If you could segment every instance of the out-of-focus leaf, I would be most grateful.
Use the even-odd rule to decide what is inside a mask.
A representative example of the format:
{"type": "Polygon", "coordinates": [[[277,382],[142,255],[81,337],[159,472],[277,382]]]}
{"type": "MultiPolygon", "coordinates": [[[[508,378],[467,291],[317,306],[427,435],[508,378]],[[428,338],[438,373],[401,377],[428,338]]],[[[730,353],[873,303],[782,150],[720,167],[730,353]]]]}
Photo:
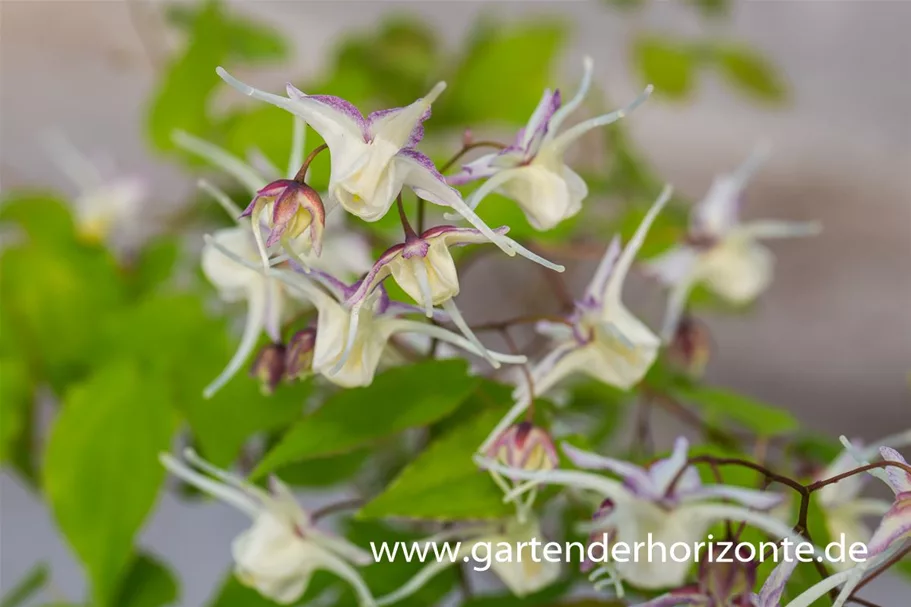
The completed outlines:
{"type": "Polygon", "coordinates": [[[713,47],[712,56],[719,71],[732,86],[752,98],[767,102],[774,103],[783,101],[786,96],[786,85],[770,63],[756,52],[746,47],[732,44],[713,47]]]}
{"type": "Polygon", "coordinates": [[[551,21],[496,27],[486,23],[476,29],[476,33],[451,80],[451,87],[433,108],[440,123],[464,125],[497,122],[524,124],[530,117],[543,92],[550,84],[552,62],[565,41],[566,27],[558,22],[551,21]]]}
{"type": "Polygon", "coordinates": [[[202,391],[221,371],[236,349],[236,339],[229,335],[224,319],[213,318],[205,312],[201,298],[191,294],[148,299],[110,319],[105,328],[105,349],[111,358],[130,358],[141,362],[146,369],[155,370],[169,392],[168,402],[185,414],[205,456],[216,465],[227,465],[236,457],[245,441],[257,432],[275,429],[289,423],[300,416],[309,390],[309,383],[279,386],[273,395],[265,396],[260,393],[259,384],[242,371],[210,399],[203,398],[202,391]]]}
{"type": "Polygon", "coordinates": [[[636,67],[644,81],[655,86],[655,95],[671,99],[681,99],[687,96],[693,89],[695,62],[688,46],[665,38],[650,35],[641,37],[635,41],[633,48],[633,60],[636,67]]]}
{"type": "Polygon", "coordinates": [[[360,471],[370,454],[370,450],[362,449],[334,456],[297,462],[279,468],[275,474],[285,483],[293,486],[314,487],[324,487],[337,484],[352,477],[360,471]]]}
{"type": "Polygon", "coordinates": [[[705,386],[681,386],[677,388],[677,395],[683,400],[699,406],[709,418],[734,422],[759,435],[770,436],[792,432],[799,427],[799,422],[791,413],[785,410],[724,389],[705,386]]]}
{"type": "MultiPolygon", "coordinates": [[[[278,30],[268,25],[255,22],[248,16],[236,17],[224,15],[224,26],[227,32],[229,56],[235,61],[247,63],[283,60],[289,55],[289,46],[278,30]]],[[[192,36],[206,7],[187,4],[172,4],[167,7],[165,15],[170,23],[184,30],[192,36]]]]}
{"type": "Polygon", "coordinates": [[[183,53],[174,58],[163,74],[163,79],[158,87],[148,115],[148,135],[155,148],[165,151],[173,149],[172,135],[175,130],[181,130],[204,137],[211,128],[211,121],[208,115],[208,106],[212,95],[221,80],[214,71],[216,67],[224,64],[229,55],[229,45],[230,31],[220,4],[213,0],[209,0],[201,8],[196,16],[183,53]]]}
{"type": "Polygon", "coordinates": [[[690,0],[690,3],[697,7],[702,14],[708,17],[714,17],[726,15],[730,11],[731,5],[731,0],[690,0]]]}
{"type": "Polygon", "coordinates": [[[114,261],[105,249],[75,243],[65,246],[43,246],[33,242],[5,251],[0,258],[0,302],[5,316],[4,329],[15,332],[14,341],[22,350],[19,355],[34,363],[35,373],[50,380],[53,386],[58,389],[71,379],[77,378],[95,363],[97,351],[97,333],[105,317],[120,306],[125,298],[125,290],[114,261]]]}
{"type": "Polygon", "coordinates": [[[358,518],[375,518],[396,517],[439,520],[489,518],[498,518],[508,515],[513,509],[512,505],[503,503],[501,491],[486,472],[479,470],[472,457],[491,429],[502,417],[506,410],[499,408],[490,410],[459,427],[455,428],[434,442],[401,472],[384,491],[359,512],[358,518]]]}
{"type": "MultiPolygon", "coordinates": [[[[427,566],[433,559],[421,563],[415,557],[408,562],[400,556],[392,562],[382,560],[361,570],[364,580],[375,596],[380,597],[396,590],[427,566]]],[[[347,536],[351,541],[369,551],[372,542],[378,551],[383,542],[392,547],[397,542],[410,542],[422,540],[424,536],[419,534],[400,531],[378,522],[352,520],[347,525],[349,529],[347,536]]],[[[395,603],[396,607],[426,607],[430,605],[440,605],[447,594],[452,591],[457,579],[456,572],[456,564],[436,575],[419,590],[409,597],[395,603]]],[[[335,604],[340,605],[352,605],[356,604],[353,594],[348,588],[335,604]]]]}
{"type": "Polygon", "coordinates": [[[60,529],[84,564],[92,584],[93,601],[97,607],[113,606],[114,594],[129,562],[134,535],[153,506],[165,472],[158,460],[158,453],[168,449],[175,426],[175,418],[168,402],[168,393],[156,376],[144,371],[135,362],[124,360],[101,369],[85,382],[70,389],[51,431],[45,455],[43,478],[44,488],[60,529]]]}
{"type": "Polygon", "coordinates": [[[146,245],[138,254],[130,269],[130,280],[133,291],[137,293],[144,293],[152,291],[165,283],[172,275],[180,250],[180,245],[177,240],[168,238],[160,238],[146,245]]]}
{"type": "Polygon", "coordinates": [[[28,421],[34,401],[33,387],[26,363],[22,358],[4,354],[0,359],[0,463],[5,463],[11,458],[17,444],[30,429],[28,421]]]}
{"type": "MultiPolygon", "coordinates": [[[[226,120],[222,128],[226,132],[225,147],[238,158],[246,158],[254,150],[262,153],[280,172],[280,177],[287,177],[286,173],[292,142],[292,135],[294,118],[292,114],[280,108],[267,104],[252,107],[244,113],[235,115],[226,120]]],[[[308,137],[308,147],[316,147],[314,143],[309,140],[317,137],[309,137],[314,132],[309,130],[308,137]]],[[[270,181],[271,176],[263,175],[270,181]]],[[[328,152],[323,154],[328,159],[328,152]]],[[[318,158],[315,163],[321,162],[318,158]]]]}
{"type": "Polygon", "coordinates": [[[317,410],[293,426],[278,445],[267,454],[254,471],[253,476],[259,477],[288,463],[343,453],[410,428],[423,426],[441,419],[456,409],[471,392],[477,381],[468,375],[464,361],[449,360],[420,363],[391,369],[377,376],[369,387],[344,390],[332,396],[317,410]]]}
{"type": "Polygon", "coordinates": [[[71,245],[76,240],[74,223],[68,205],[54,195],[29,192],[5,194],[0,202],[0,222],[21,228],[28,242],[54,247],[71,245]]]}
{"type": "Polygon", "coordinates": [[[123,581],[119,590],[117,600],[112,604],[118,607],[162,607],[173,604],[178,598],[178,585],[172,574],[165,565],[150,555],[140,554],[134,561],[123,581]]]}
{"type": "Polygon", "coordinates": [[[42,589],[47,583],[49,576],[49,569],[46,563],[40,562],[30,569],[26,574],[0,601],[0,607],[19,607],[27,603],[31,597],[42,589]]]}
{"type": "Polygon", "coordinates": [[[384,21],[371,36],[359,32],[344,41],[338,52],[332,80],[350,79],[356,81],[361,79],[369,85],[370,95],[377,101],[392,107],[407,105],[425,94],[432,83],[443,78],[438,68],[441,62],[438,52],[437,38],[429,28],[419,21],[405,16],[395,16],[384,21]]]}
{"type": "MultiPolygon", "coordinates": [[[[263,596],[257,591],[240,583],[230,570],[225,576],[221,586],[216,594],[206,607],[275,607],[279,604],[263,596]]],[[[323,596],[333,596],[338,592],[335,588],[338,584],[338,579],[326,572],[318,570],[314,574],[303,596],[292,605],[305,606],[312,600],[316,600],[316,604],[328,604],[320,601],[323,596]]],[[[342,603],[331,603],[340,605],[342,603]]]]}

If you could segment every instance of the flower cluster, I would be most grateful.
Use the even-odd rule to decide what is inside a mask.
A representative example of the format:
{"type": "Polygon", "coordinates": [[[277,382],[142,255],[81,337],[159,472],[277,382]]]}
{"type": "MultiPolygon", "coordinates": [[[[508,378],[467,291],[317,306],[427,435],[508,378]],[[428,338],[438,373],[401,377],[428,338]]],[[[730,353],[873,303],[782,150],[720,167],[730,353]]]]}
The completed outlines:
{"type": "MultiPolygon", "coordinates": [[[[594,519],[580,528],[594,535],[606,533],[631,545],[649,538],[665,544],[696,544],[716,523],[742,522],[777,540],[801,538],[800,528],[782,521],[776,509],[787,497],[777,491],[704,482],[685,438],[678,438],[669,456],[644,465],[601,455],[563,443],[562,452],[572,467],[562,467],[551,433],[535,423],[533,402],[578,375],[626,391],[641,383],[665,347],[685,370],[698,376],[707,356],[706,331],[684,311],[691,288],[700,283],[733,304],[751,301],[771,282],[772,256],[759,239],[809,235],[819,230],[814,224],[738,220],[742,189],[766,152],[760,150],[733,174],[719,177],[693,211],[685,241],[644,265],[645,272],[671,288],[663,330],[654,331],[623,304],[623,287],[651,228],[673,193],[669,185],[662,190],[629,240],[612,239],[582,296],[560,317],[536,318],[536,330],[551,341],[547,351],[531,363],[520,352],[498,353],[484,345],[454,302],[462,289],[452,248],[488,244],[557,272],[564,270],[508,236],[509,226],[489,227],[474,210],[493,191],[515,201],[535,230],[548,230],[580,212],[589,190],[584,180],[564,162],[565,151],[586,132],[625,117],[648,98],[651,87],[623,109],[563,128],[570,115],[580,108],[592,83],[592,61],[586,58],[582,84],[567,104],[558,90],[548,90],[513,142],[468,163],[447,178],[419,148],[434,101],[445,91],[443,82],[408,106],[364,114],[347,100],[327,95],[309,95],[289,85],[285,96],[267,93],[240,82],[219,67],[218,75],[241,93],[285,110],[294,116],[293,145],[286,172],[261,169],[185,132],[174,135],[178,145],[222,168],[247,189],[250,199],[243,211],[216,185],[200,183],[228,212],[237,224],[207,236],[201,267],[224,302],[245,302],[248,314],[236,354],[204,393],[211,397],[245,365],[265,332],[269,340],[253,359],[251,373],[269,394],[280,384],[312,376],[342,388],[369,386],[379,368],[426,355],[399,334],[416,334],[485,360],[494,369],[505,363],[524,366],[511,407],[479,447],[474,462],[492,476],[512,514],[494,522],[459,522],[424,541],[461,541],[456,563],[480,545],[524,542],[542,536],[542,523],[534,508],[541,486],[570,487],[573,495],[591,496],[594,519]],[[355,222],[377,222],[395,207],[403,236],[375,258],[355,222]],[[424,226],[423,211],[414,228],[402,200],[411,196],[449,211],[443,218],[469,223],[424,226]],[[330,181],[322,193],[310,185],[309,165],[326,150],[330,157],[330,181]],[[325,141],[304,158],[306,127],[312,128],[325,141]],[[411,302],[393,300],[384,284],[390,277],[411,302]],[[480,186],[465,196],[456,188],[477,180],[480,186]]],[[[327,569],[351,584],[361,605],[388,605],[410,596],[453,561],[432,563],[396,591],[375,599],[355,568],[371,562],[360,549],[321,531],[275,478],[268,492],[216,469],[191,452],[185,457],[197,470],[164,455],[163,462],[172,473],[244,511],[254,525],[235,540],[232,550],[239,579],[273,600],[288,604],[301,598],[315,569],[327,569]]],[[[911,530],[911,470],[895,450],[882,447],[883,464],[866,464],[872,456],[849,443],[846,452],[811,485],[796,484],[804,497],[816,489],[830,528],[868,544],[872,563],[883,563],[903,548],[911,530]],[[858,470],[879,471],[896,495],[892,503],[861,499],[858,470]],[[871,513],[883,517],[876,531],[866,530],[858,518],[871,513]]],[[[794,566],[783,562],[755,595],[756,566],[701,563],[697,583],[689,582],[690,565],[676,562],[605,562],[583,564],[598,589],[611,588],[622,598],[625,584],[660,595],[640,607],[689,606],[778,607],[794,566]]],[[[562,574],[558,563],[493,563],[493,570],[516,596],[543,590],[562,574]]],[[[846,568],[823,580],[787,605],[801,607],[842,585],[837,605],[844,603],[869,569],[869,565],[846,568]]]]}

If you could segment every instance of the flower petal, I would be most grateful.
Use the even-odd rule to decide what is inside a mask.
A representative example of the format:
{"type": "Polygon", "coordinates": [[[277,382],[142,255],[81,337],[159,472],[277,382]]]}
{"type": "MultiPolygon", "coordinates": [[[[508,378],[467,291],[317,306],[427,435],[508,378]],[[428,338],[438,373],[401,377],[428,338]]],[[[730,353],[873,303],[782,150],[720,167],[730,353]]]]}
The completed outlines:
{"type": "MultiPolygon", "coordinates": [[[[911,492],[911,474],[906,469],[890,466],[885,469],[891,487],[896,494],[911,492]]],[[[907,465],[905,458],[897,451],[890,447],[884,446],[880,448],[880,453],[884,461],[889,461],[907,465]]]]}
{"type": "Polygon", "coordinates": [[[587,132],[599,127],[608,125],[626,116],[647,100],[653,91],[652,85],[648,85],[642,93],[627,106],[611,113],[587,120],[575,125],[554,138],[551,143],[554,155],[561,156],[566,148],[587,132]]]}
{"type": "Polygon", "coordinates": [[[662,191],[658,198],[646,214],[636,231],[625,247],[622,253],[618,259],[608,280],[602,297],[602,301],[606,307],[614,306],[620,303],[623,284],[635,257],[642,245],[653,222],[670,198],[672,193],[672,189],[668,184],[662,191]]]}

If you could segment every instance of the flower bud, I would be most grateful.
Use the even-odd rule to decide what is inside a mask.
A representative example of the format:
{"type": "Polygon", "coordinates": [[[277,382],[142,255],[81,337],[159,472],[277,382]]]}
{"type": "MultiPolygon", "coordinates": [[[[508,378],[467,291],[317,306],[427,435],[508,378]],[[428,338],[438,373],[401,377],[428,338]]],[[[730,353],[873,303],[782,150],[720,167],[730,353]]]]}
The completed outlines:
{"type": "Polygon", "coordinates": [[[278,343],[273,343],[265,346],[260,350],[255,359],[251,368],[250,375],[258,379],[261,383],[261,390],[263,394],[270,395],[274,392],[275,388],[281,380],[285,372],[285,345],[278,343]]]}
{"type": "Polygon", "coordinates": [[[492,444],[488,451],[488,455],[509,467],[527,470],[550,470],[556,468],[559,463],[559,459],[553,441],[547,432],[529,422],[522,422],[512,426],[502,433],[498,439],[492,444]]]}
{"type": "Polygon", "coordinates": [[[286,380],[290,381],[304,378],[311,374],[316,338],[316,328],[308,328],[296,332],[289,341],[286,349],[284,367],[286,380]]]}
{"type": "Polygon", "coordinates": [[[700,563],[699,576],[699,587],[704,594],[712,599],[715,605],[746,605],[753,604],[749,601],[756,581],[758,562],[743,562],[737,559],[733,559],[729,562],[719,557],[717,548],[713,548],[711,554],[700,563]]]}
{"type": "Polygon", "coordinates": [[[703,374],[711,354],[711,341],[709,333],[705,325],[688,315],[681,318],[674,335],[668,348],[668,354],[670,361],[691,375],[697,377],[703,374]]]}
{"type": "Polygon", "coordinates": [[[265,205],[272,204],[272,225],[265,246],[271,246],[285,238],[290,239],[296,238],[309,228],[311,248],[317,255],[320,253],[322,232],[325,224],[325,210],[320,196],[314,189],[307,185],[293,180],[283,179],[272,182],[258,191],[254,199],[241,215],[249,216],[253,219],[265,205]]]}

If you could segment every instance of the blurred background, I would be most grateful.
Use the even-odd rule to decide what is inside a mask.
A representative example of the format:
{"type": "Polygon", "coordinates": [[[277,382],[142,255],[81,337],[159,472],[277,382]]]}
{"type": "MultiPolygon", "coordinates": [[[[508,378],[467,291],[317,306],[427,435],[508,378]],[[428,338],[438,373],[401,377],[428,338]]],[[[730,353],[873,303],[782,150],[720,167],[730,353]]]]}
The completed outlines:
{"type": "MultiPolygon", "coordinates": [[[[253,1],[229,3],[227,66],[240,78],[263,89],[279,92],[287,79],[308,84],[304,90],[358,97],[385,86],[391,99],[419,97],[428,81],[445,76],[451,84],[428,129],[483,126],[483,133],[507,132],[525,119],[544,85],[555,84],[571,94],[577,85],[584,54],[595,58],[595,80],[610,108],[632,99],[647,81],[660,92],[623,123],[623,141],[612,139],[613,150],[628,149],[639,170],[672,183],[685,199],[699,199],[715,174],[735,168],[761,139],[771,142],[774,154],[747,191],[745,216],[820,221],[825,231],[817,239],[774,242],[778,262],[774,284],[747,316],[705,312],[716,353],[709,366],[709,379],[788,409],[814,431],[873,439],[910,425],[909,374],[911,355],[911,83],[909,76],[911,2],[643,2],[384,2],[253,1]],[[488,72],[468,72],[469,58],[488,72]],[[491,125],[476,125],[476,116],[492,116],[491,125]],[[468,88],[481,90],[473,107],[468,88]]],[[[166,77],[206,14],[196,3],[2,1],[0,10],[0,186],[4,192],[40,187],[73,195],[75,185],[50,161],[46,140],[59,132],[85,153],[107,155],[119,173],[139,176],[150,186],[150,202],[124,238],[140,240],[164,228],[194,202],[196,173],[176,163],[166,136],[156,130],[156,107],[192,105],[200,94],[219,112],[248,105],[207,71],[187,70],[169,81],[166,77]]],[[[140,541],[170,563],[181,579],[181,606],[201,606],[229,563],[227,540],[240,529],[239,516],[218,504],[185,504],[165,495],[140,541]]],[[[50,562],[59,593],[78,597],[86,587],[80,569],[57,533],[46,507],[15,474],[2,472],[1,592],[7,590],[39,560],[50,562]]],[[[509,316],[516,306],[546,313],[534,292],[543,286],[537,273],[517,273],[497,263],[465,280],[465,294],[491,283],[512,294],[492,304],[459,300],[470,320],[482,322],[509,316]]],[[[889,606],[906,604],[907,583],[888,577],[871,586],[869,599],[889,606]]],[[[659,319],[663,302],[646,297],[649,285],[633,285],[631,300],[640,299],[649,319],[659,319]]],[[[230,132],[228,144],[242,150],[259,133],[252,119],[230,132]]],[[[622,167],[596,143],[577,154],[595,172],[599,161],[622,167]]],[[[570,283],[581,289],[590,269],[583,263],[569,272],[570,283]]],[[[333,496],[312,490],[304,501],[321,504],[333,496]]],[[[281,149],[264,152],[283,163],[281,149]]]]}

